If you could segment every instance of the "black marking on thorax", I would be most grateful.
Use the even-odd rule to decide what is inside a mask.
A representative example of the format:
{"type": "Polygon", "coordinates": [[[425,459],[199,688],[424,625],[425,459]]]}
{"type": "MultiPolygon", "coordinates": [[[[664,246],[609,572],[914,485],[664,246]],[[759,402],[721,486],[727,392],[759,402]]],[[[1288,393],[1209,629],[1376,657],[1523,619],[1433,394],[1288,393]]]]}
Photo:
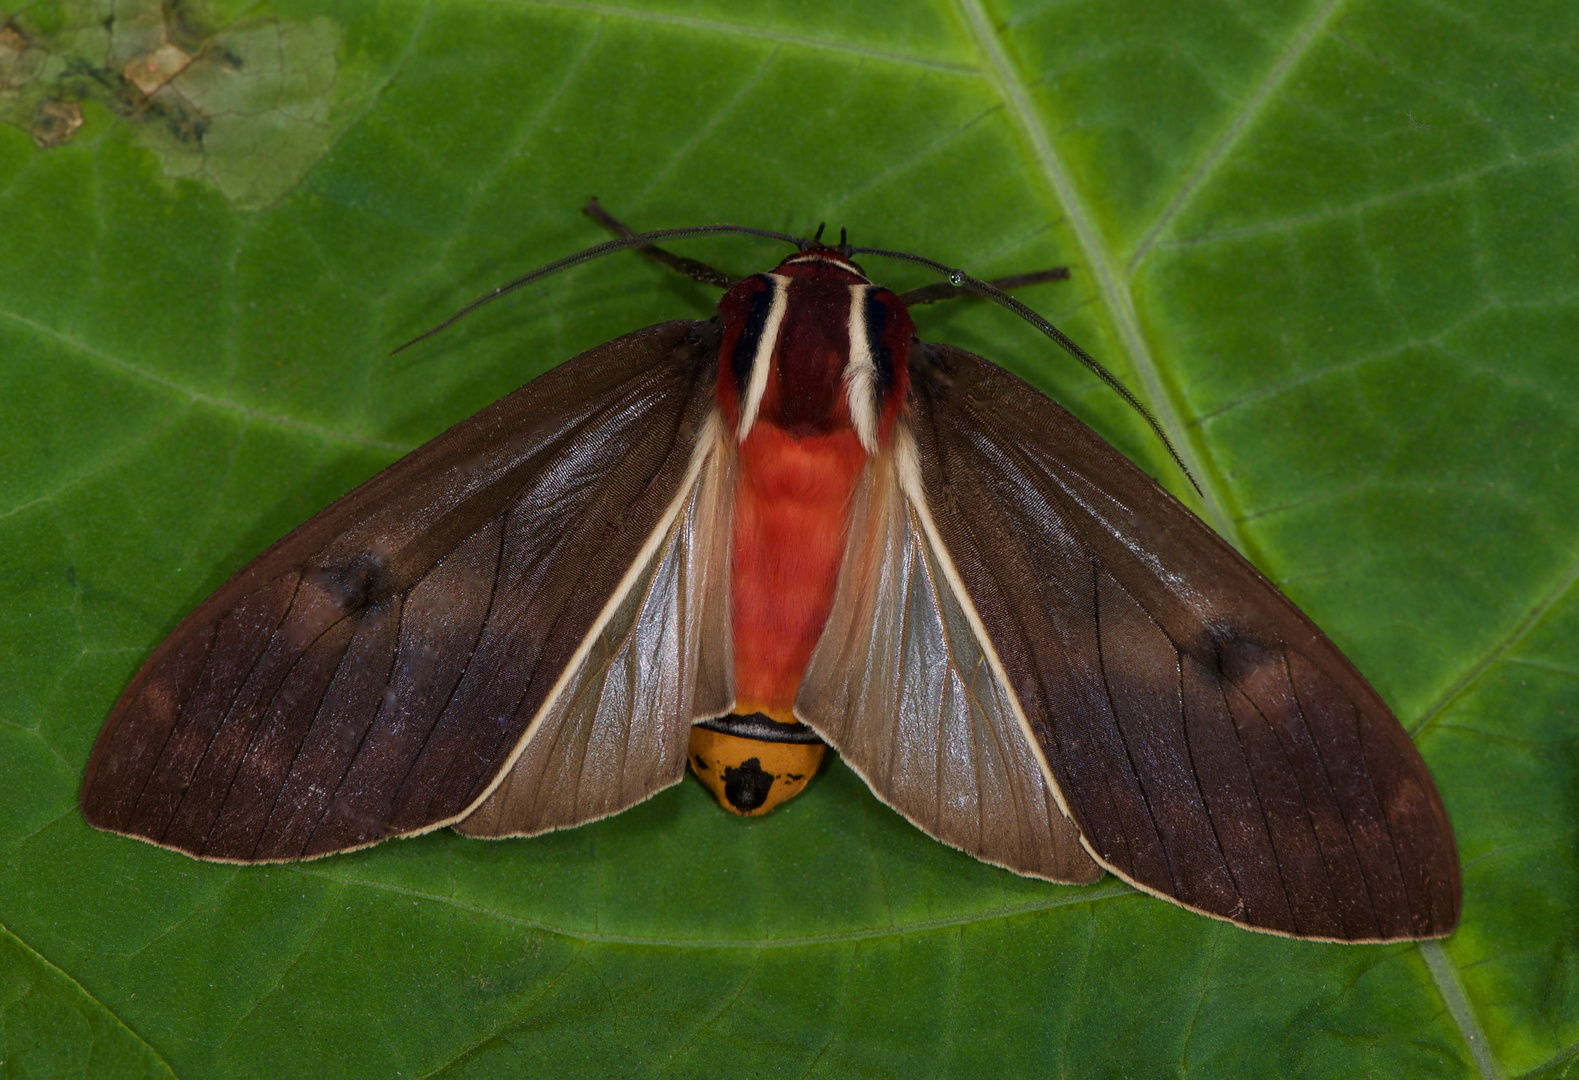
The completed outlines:
{"type": "Polygon", "coordinates": [[[730,361],[739,400],[744,403],[747,395],[755,362],[762,345],[763,336],[778,290],[783,287],[771,275],[759,274],[753,277],[767,286],[753,295],[741,334],[735,343],[730,361]]]}
{"type": "Polygon", "coordinates": [[[730,359],[732,373],[735,378],[739,415],[736,439],[744,441],[755,422],[765,392],[788,306],[790,279],[778,274],[754,275],[768,287],[754,295],[745,322],[730,359]]]}
{"type": "Polygon", "coordinates": [[[878,290],[874,288],[866,288],[862,309],[867,341],[875,371],[874,395],[876,403],[882,403],[895,381],[895,366],[893,352],[885,337],[891,315],[888,306],[879,299],[878,290]]]}

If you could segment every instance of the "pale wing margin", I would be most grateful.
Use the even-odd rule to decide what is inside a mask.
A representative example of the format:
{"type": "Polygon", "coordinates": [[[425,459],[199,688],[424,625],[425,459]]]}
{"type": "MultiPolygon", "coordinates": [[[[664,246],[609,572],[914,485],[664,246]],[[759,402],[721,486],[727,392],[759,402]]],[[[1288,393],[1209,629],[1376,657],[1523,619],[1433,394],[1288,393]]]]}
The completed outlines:
{"type": "Polygon", "coordinates": [[[1023,875],[1069,883],[1091,882],[1104,872],[1084,851],[1077,829],[1060,808],[1050,776],[950,560],[930,525],[913,436],[901,421],[889,447],[870,460],[853,502],[847,546],[830,616],[802,680],[795,707],[797,716],[831,744],[879,797],[928,834],[979,859],[1023,875]]]}
{"type": "Polygon", "coordinates": [[[524,734],[496,782],[454,829],[472,837],[528,836],[586,823],[621,811],[682,780],[692,721],[727,713],[733,703],[733,660],[729,616],[729,547],[736,454],[716,411],[703,429],[685,482],[630,570],[594,624],[576,656],[524,734]]]}

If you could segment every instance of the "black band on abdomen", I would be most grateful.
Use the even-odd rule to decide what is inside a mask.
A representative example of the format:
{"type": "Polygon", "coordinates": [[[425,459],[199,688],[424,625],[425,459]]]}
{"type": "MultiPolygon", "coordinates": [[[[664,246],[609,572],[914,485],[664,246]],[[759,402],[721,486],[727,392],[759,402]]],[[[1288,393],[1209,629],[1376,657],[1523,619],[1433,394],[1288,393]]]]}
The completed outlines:
{"type": "Polygon", "coordinates": [[[802,723],[787,724],[774,721],[761,712],[748,715],[731,714],[698,722],[693,726],[756,741],[774,743],[819,744],[823,742],[813,729],[802,723]]]}

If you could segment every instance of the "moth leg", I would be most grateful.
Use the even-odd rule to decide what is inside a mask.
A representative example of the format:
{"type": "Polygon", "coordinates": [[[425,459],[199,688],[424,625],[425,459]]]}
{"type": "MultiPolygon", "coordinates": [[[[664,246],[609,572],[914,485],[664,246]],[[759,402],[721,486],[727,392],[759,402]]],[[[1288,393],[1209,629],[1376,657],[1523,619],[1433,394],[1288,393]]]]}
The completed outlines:
{"type": "MultiPolygon", "coordinates": [[[[945,281],[916,288],[901,294],[900,299],[907,306],[932,303],[943,300],[980,295],[963,286],[955,286],[945,281]]],[[[987,283],[1004,292],[1031,285],[1045,282],[1066,280],[1071,276],[1068,267],[1055,267],[1048,270],[993,279],[987,283]]]]}
{"type": "MultiPolygon", "coordinates": [[[[679,256],[654,245],[644,245],[634,250],[662,266],[702,283],[729,290],[735,283],[735,278],[701,261],[679,256]]],[[[595,198],[591,198],[583,209],[586,214],[619,236],[628,237],[635,235],[634,231],[607,212],[595,198]]]]}

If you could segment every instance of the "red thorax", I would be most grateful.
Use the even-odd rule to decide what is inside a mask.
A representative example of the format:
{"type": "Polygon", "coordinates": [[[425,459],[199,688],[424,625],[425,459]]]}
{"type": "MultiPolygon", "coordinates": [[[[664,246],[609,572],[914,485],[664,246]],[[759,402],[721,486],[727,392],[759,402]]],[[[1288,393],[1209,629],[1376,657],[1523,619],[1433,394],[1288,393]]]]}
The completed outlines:
{"type": "Polygon", "coordinates": [[[812,248],[788,257],[770,273],[752,276],[736,284],[719,303],[723,334],[717,393],[723,415],[739,443],[739,477],[735,496],[731,589],[738,714],[761,713],[788,723],[801,676],[828,615],[844,550],[851,498],[867,459],[887,446],[908,386],[907,356],[914,325],[897,295],[872,285],[856,265],[833,248],[812,248]]]}

